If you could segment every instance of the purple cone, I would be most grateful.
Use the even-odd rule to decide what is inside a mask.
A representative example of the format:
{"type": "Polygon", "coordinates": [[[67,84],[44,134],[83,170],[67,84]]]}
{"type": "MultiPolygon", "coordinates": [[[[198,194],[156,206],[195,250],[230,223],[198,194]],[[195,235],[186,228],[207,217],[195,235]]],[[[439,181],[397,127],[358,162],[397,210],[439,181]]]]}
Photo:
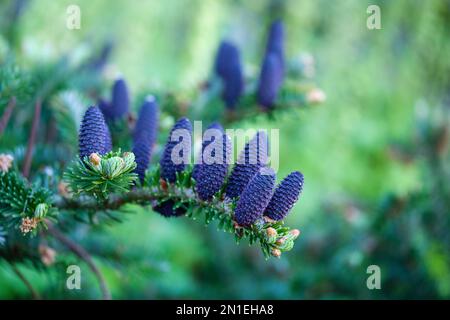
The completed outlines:
{"type": "Polygon", "coordinates": [[[202,159],[203,163],[194,165],[192,177],[196,180],[196,190],[201,200],[210,200],[221,188],[225,181],[228,171],[228,163],[231,156],[231,142],[224,132],[223,128],[218,123],[214,123],[207,129],[215,129],[220,131],[221,135],[221,142],[222,156],[220,159],[216,159],[216,150],[212,149],[211,151],[205,148],[215,141],[216,137],[211,137],[211,139],[204,139],[202,145],[202,159]],[[210,154],[206,154],[205,152],[210,152],[210,154]],[[214,159],[214,163],[210,162],[214,159]]]}
{"type": "Polygon", "coordinates": [[[153,97],[148,97],[141,107],[133,134],[133,152],[135,155],[137,166],[135,170],[142,182],[144,178],[145,173],[151,158],[152,149],[156,141],[158,128],[159,114],[159,109],[157,104],[153,97]]]}
{"type": "Polygon", "coordinates": [[[159,108],[154,97],[152,96],[148,96],[142,105],[138,115],[138,118],[134,129],[133,136],[133,140],[137,141],[141,139],[150,140],[153,144],[156,140],[157,133],[158,129],[159,113],[159,108]]]}
{"type": "Polygon", "coordinates": [[[250,181],[244,190],[235,208],[235,219],[238,224],[242,226],[248,226],[254,223],[257,219],[261,217],[272,196],[275,183],[275,174],[272,169],[266,168],[262,168],[250,181]]]}
{"type": "Polygon", "coordinates": [[[284,25],[281,20],[276,20],[271,24],[267,41],[266,48],[266,55],[270,53],[275,53],[280,60],[281,68],[284,69],[284,60],[285,62],[284,53],[284,42],[285,36],[284,25]]]}
{"type": "Polygon", "coordinates": [[[266,209],[264,214],[270,218],[277,221],[284,219],[298,199],[303,187],[304,181],[304,177],[299,171],[294,171],[287,176],[277,187],[266,209]]]}
{"type": "Polygon", "coordinates": [[[249,182],[258,171],[267,164],[268,146],[268,142],[266,134],[262,131],[259,131],[251,141],[245,145],[244,149],[240,155],[238,161],[235,165],[231,174],[228,180],[226,191],[226,196],[229,198],[234,198],[239,197],[249,182]]]}
{"type": "Polygon", "coordinates": [[[190,121],[186,118],[181,118],[173,127],[170,133],[161,158],[160,160],[161,174],[161,178],[162,178],[172,183],[176,181],[176,173],[184,170],[187,164],[184,158],[187,157],[189,160],[191,149],[191,144],[192,126],[190,121]],[[172,156],[177,156],[181,163],[175,163],[172,158],[172,156]],[[179,153],[172,155],[172,152],[175,147],[179,148],[179,153]],[[175,137],[175,134],[180,134],[180,137],[175,137]],[[172,141],[172,135],[173,139],[178,138],[174,141],[172,141]],[[187,154],[183,154],[184,150],[187,154]]]}
{"type": "Polygon", "coordinates": [[[128,112],[129,108],[129,96],[128,89],[126,83],[124,79],[119,79],[114,82],[112,93],[112,98],[110,112],[111,120],[119,119],[125,117],[128,112]]]}
{"type": "Polygon", "coordinates": [[[112,110],[110,103],[106,100],[102,98],[101,97],[98,101],[98,106],[102,112],[104,116],[105,120],[111,119],[112,117],[111,108],[112,110]]]}
{"type": "Polygon", "coordinates": [[[262,67],[259,80],[257,92],[257,100],[259,104],[266,108],[269,108],[273,106],[277,97],[280,88],[282,83],[282,68],[280,60],[275,53],[268,53],[265,57],[262,67]]]}
{"type": "Polygon", "coordinates": [[[243,92],[244,84],[240,54],[237,47],[231,43],[226,41],[222,41],[217,52],[215,64],[215,71],[222,80],[223,82],[223,88],[222,97],[227,108],[233,109],[236,105],[243,92]]]}
{"type": "Polygon", "coordinates": [[[238,50],[233,44],[228,41],[222,41],[219,46],[216,56],[214,68],[217,75],[221,77],[225,77],[226,74],[229,73],[230,61],[234,59],[233,56],[239,55],[238,54],[238,50]]]}
{"type": "Polygon", "coordinates": [[[103,115],[99,108],[94,106],[88,108],[83,117],[79,132],[79,153],[80,159],[93,153],[105,154],[110,151],[110,146],[108,140],[109,131],[104,119],[103,115]]]}
{"type": "MultiPolygon", "coordinates": [[[[200,169],[203,164],[203,150],[214,140],[208,140],[202,139],[202,147],[200,157],[201,157],[201,161],[202,163],[195,164],[193,168],[192,174],[192,178],[195,180],[198,180],[198,175],[200,171],[200,169]]],[[[214,122],[209,126],[208,126],[207,130],[210,129],[215,129],[219,130],[223,132],[223,127],[218,122],[214,122]]]]}
{"type": "Polygon", "coordinates": [[[98,104],[105,118],[108,122],[117,120],[125,117],[128,112],[129,108],[129,95],[127,86],[125,80],[120,78],[114,82],[112,90],[112,98],[111,102],[101,98],[99,99],[98,104]]]}

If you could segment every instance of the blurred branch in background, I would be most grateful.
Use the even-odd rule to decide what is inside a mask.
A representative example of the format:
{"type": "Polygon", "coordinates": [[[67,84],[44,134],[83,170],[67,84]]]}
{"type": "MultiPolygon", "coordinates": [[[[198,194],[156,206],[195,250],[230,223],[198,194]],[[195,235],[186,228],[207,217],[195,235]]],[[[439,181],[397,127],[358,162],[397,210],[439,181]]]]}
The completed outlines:
{"type": "Polygon", "coordinates": [[[14,272],[17,276],[24,284],[30,292],[34,300],[40,300],[41,298],[39,294],[28,280],[18,268],[16,265],[12,264],[10,264],[11,267],[14,272]]]}
{"type": "Polygon", "coordinates": [[[9,101],[7,106],[3,113],[3,114],[0,120],[0,136],[1,136],[7,125],[11,116],[12,112],[16,105],[16,98],[14,97],[12,97],[9,101]]]}
{"type": "Polygon", "coordinates": [[[82,247],[65,236],[65,235],[55,228],[51,222],[47,222],[47,232],[64,245],[77,256],[88,265],[91,270],[95,275],[99,283],[102,294],[102,298],[105,300],[111,300],[111,294],[108,288],[104,278],[102,274],[87,251],[82,247]]]}

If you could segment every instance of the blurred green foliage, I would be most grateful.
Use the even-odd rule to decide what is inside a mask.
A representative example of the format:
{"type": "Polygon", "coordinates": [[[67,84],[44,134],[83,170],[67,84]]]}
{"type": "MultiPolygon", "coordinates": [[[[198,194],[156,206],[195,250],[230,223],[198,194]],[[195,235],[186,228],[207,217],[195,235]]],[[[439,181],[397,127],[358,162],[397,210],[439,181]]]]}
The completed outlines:
{"type": "MultiPolygon", "coordinates": [[[[447,142],[444,135],[428,135],[434,124],[439,128],[448,128],[448,112],[423,119],[423,113],[433,114],[438,107],[448,111],[450,85],[450,2],[446,0],[402,0],[392,1],[328,0],[218,1],[214,0],[120,1],[98,1],[78,0],[82,15],[81,30],[69,30],[65,27],[66,9],[73,1],[31,1],[11,30],[0,41],[0,51],[12,43],[26,65],[45,64],[66,54],[85,50],[109,39],[114,43],[114,54],[104,73],[108,80],[119,70],[129,82],[133,94],[150,87],[188,89],[196,86],[208,76],[217,45],[223,36],[232,37],[241,47],[248,73],[257,73],[267,24],[275,16],[282,16],[287,26],[287,55],[293,58],[307,52],[314,56],[317,82],[327,94],[327,102],[317,108],[278,116],[273,122],[261,116],[237,124],[246,127],[280,128],[280,177],[297,168],[306,176],[304,193],[288,219],[290,225],[303,231],[295,248],[279,260],[265,261],[260,252],[243,244],[236,248],[233,239],[216,231],[214,226],[203,227],[187,219],[168,219],[131,205],[125,224],[96,228],[103,232],[81,231],[73,236],[95,253],[115,298],[310,298],[333,299],[362,298],[450,298],[449,177],[447,142]],[[368,4],[378,4],[381,9],[382,30],[369,30],[366,26],[368,4]],[[372,264],[379,265],[382,273],[381,290],[370,290],[366,287],[367,267],[372,264]]],[[[84,265],[83,290],[72,292],[64,289],[65,266],[75,258],[62,254],[57,256],[57,264],[42,274],[27,266],[20,267],[34,285],[47,297],[90,298],[97,296],[97,288],[84,265]]],[[[7,264],[0,263],[0,298],[29,297],[26,288],[17,280],[7,264]]],[[[6,142],[7,133],[0,139],[0,150],[9,149],[14,142],[6,142]]],[[[0,9],[5,13],[10,1],[5,0],[0,9]]]]}

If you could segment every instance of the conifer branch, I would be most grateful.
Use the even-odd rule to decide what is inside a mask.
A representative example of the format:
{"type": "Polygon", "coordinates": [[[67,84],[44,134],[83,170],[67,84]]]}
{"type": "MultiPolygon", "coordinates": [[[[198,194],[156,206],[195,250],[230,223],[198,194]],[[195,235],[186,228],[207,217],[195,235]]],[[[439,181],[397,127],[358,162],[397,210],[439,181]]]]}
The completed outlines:
{"type": "Polygon", "coordinates": [[[14,95],[9,101],[7,106],[3,113],[3,114],[0,120],[0,136],[2,135],[9,121],[11,115],[16,105],[16,98],[14,95]]]}
{"type": "Polygon", "coordinates": [[[54,205],[61,210],[86,210],[91,211],[114,210],[118,209],[128,203],[140,203],[138,204],[146,203],[163,198],[163,196],[149,192],[149,190],[141,189],[137,189],[126,193],[119,193],[110,195],[107,200],[100,202],[96,198],[88,196],[83,196],[76,198],[67,198],[59,196],[56,196],[54,200],[54,205]]]}
{"type": "Polygon", "coordinates": [[[234,212],[236,201],[224,197],[223,193],[219,192],[208,200],[201,200],[195,188],[195,182],[192,178],[190,170],[177,173],[175,182],[170,183],[161,178],[158,166],[147,174],[144,184],[128,192],[115,193],[111,194],[105,200],[94,196],[83,195],[73,198],[55,197],[52,205],[60,210],[78,211],[80,210],[98,212],[120,209],[123,205],[131,203],[146,206],[151,205],[157,212],[155,208],[169,202],[173,204],[173,210],[181,209],[183,214],[192,219],[203,221],[206,225],[214,221],[218,221],[218,229],[234,234],[236,241],[247,238],[252,245],[258,241],[266,258],[272,256],[279,257],[283,251],[288,251],[292,249],[294,240],[298,237],[299,233],[297,229],[291,229],[285,226],[283,221],[275,221],[267,217],[262,218],[249,225],[243,226],[238,224],[235,220],[234,212]]]}
{"type": "Polygon", "coordinates": [[[41,296],[40,295],[34,288],[27,278],[24,275],[18,268],[16,265],[10,262],[9,263],[13,271],[17,276],[24,284],[30,292],[34,300],[41,300],[41,296]]]}
{"type": "Polygon", "coordinates": [[[31,165],[34,145],[35,145],[36,138],[39,125],[40,118],[42,106],[42,101],[38,98],[35,103],[35,106],[33,120],[27,147],[26,153],[24,161],[22,173],[25,178],[28,178],[29,176],[31,165]]]}
{"type": "Polygon", "coordinates": [[[50,221],[46,221],[47,225],[47,232],[65,246],[87,264],[97,279],[99,283],[100,289],[102,293],[102,298],[105,300],[111,300],[111,294],[104,278],[100,271],[89,254],[85,249],[68,238],[53,225],[50,221]]]}

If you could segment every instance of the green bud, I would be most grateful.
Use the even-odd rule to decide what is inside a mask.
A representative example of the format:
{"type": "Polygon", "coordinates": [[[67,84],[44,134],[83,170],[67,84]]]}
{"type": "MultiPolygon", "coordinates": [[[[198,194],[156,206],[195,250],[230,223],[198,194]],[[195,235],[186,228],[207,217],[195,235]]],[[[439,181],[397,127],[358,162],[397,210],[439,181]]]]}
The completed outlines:
{"type": "Polygon", "coordinates": [[[94,166],[98,166],[100,164],[101,158],[97,153],[92,153],[91,155],[90,153],[89,160],[94,166]]]}
{"type": "Polygon", "coordinates": [[[277,237],[277,231],[272,227],[270,227],[266,229],[266,238],[269,243],[274,243],[276,241],[277,237]]]}
{"type": "Polygon", "coordinates": [[[39,218],[44,218],[47,213],[48,209],[48,205],[45,203],[41,203],[37,205],[34,212],[34,217],[39,218]]]}
{"type": "Polygon", "coordinates": [[[124,169],[125,164],[124,160],[121,157],[115,156],[108,159],[102,159],[101,163],[102,167],[102,172],[106,177],[111,178],[117,177],[119,175],[123,172],[123,167],[124,169]]]}
{"type": "Polygon", "coordinates": [[[134,169],[134,168],[136,165],[135,160],[135,156],[133,152],[125,152],[122,157],[124,161],[124,166],[123,170],[125,171],[134,169]]]}
{"type": "Polygon", "coordinates": [[[278,248],[282,251],[289,251],[293,248],[294,244],[294,241],[290,240],[287,240],[283,242],[278,248]]]}
{"type": "Polygon", "coordinates": [[[278,249],[275,248],[271,250],[271,255],[278,258],[281,256],[281,251],[278,249]]]}
{"type": "Polygon", "coordinates": [[[291,236],[292,234],[293,240],[297,239],[300,234],[300,231],[298,229],[294,229],[290,231],[291,236]]]}

